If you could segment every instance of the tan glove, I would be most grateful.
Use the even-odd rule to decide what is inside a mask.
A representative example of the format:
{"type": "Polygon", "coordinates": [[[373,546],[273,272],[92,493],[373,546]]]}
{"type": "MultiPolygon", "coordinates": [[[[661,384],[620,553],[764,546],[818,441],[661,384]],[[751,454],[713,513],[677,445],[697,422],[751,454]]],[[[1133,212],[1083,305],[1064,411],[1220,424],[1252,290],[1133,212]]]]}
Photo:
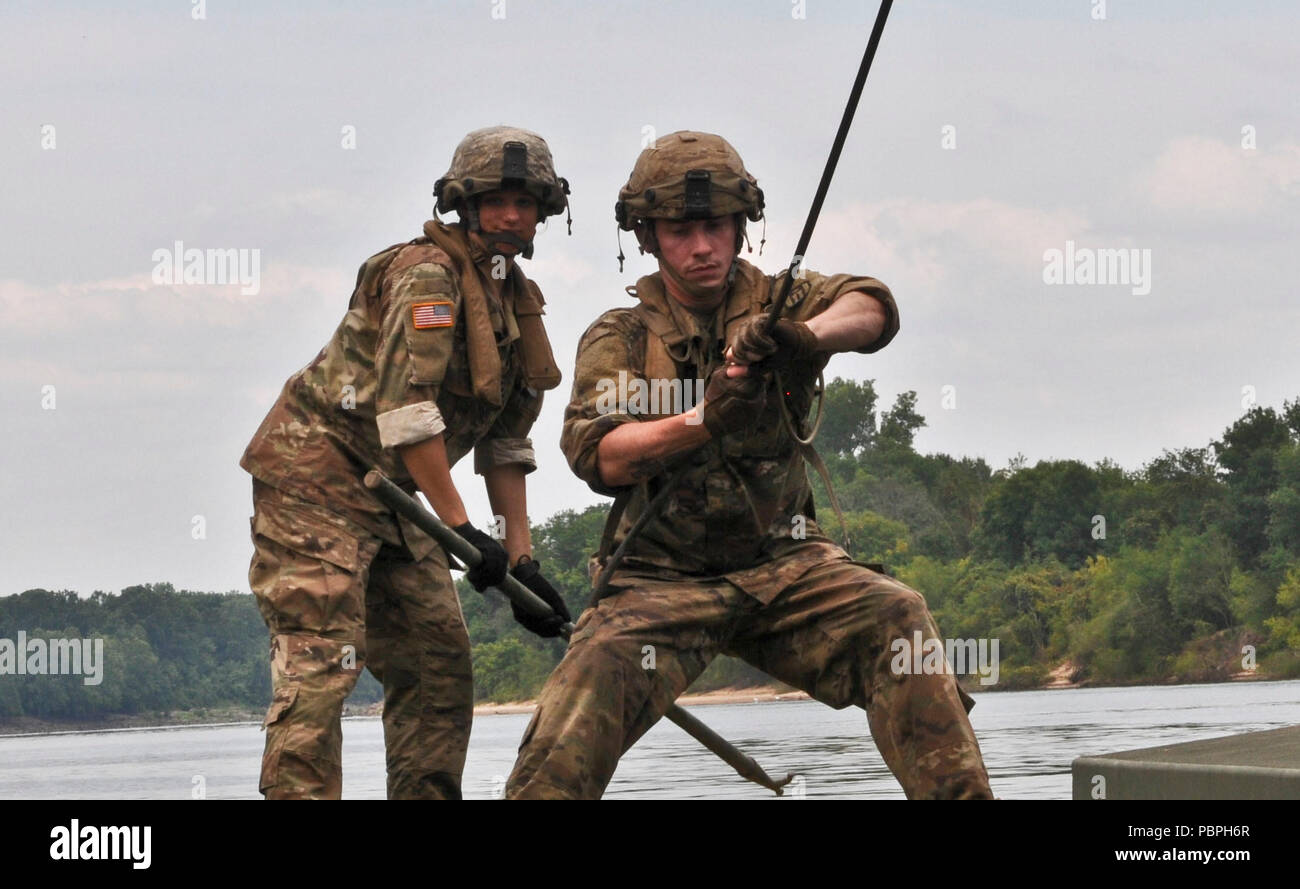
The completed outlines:
{"type": "Polygon", "coordinates": [[[743,322],[732,338],[730,345],[733,361],[748,365],[760,365],[762,369],[781,369],[793,363],[809,359],[818,351],[816,336],[805,323],[782,319],[777,321],[769,333],[764,333],[765,316],[753,316],[743,322]]]}
{"type": "Polygon", "coordinates": [[[746,375],[735,377],[726,376],[727,365],[715,370],[710,376],[705,391],[703,407],[703,424],[716,439],[753,422],[765,404],[765,378],[751,368],[746,375]]]}

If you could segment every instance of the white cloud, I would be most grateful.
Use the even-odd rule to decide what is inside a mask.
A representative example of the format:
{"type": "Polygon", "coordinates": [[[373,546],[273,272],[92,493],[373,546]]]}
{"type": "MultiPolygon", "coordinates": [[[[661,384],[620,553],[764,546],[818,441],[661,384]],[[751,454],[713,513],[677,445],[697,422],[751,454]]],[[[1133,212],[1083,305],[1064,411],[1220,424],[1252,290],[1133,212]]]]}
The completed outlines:
{"type": "Polygon", "coordinates": [[[285,264],[268,264],[261,267],[259,293],[242,295],[240,285],[155,285],[150,273],[80,282],[66,282],[50,286],[36,286],[17,279],[0,279],[0,325],[10,332],[47,332],[134,319],[151,328],[202,326],[228,328],[241,327],[265,305],[289,297],[297,299],[306,294],[326,296],[344,306],[355,280],[355,273],[344,269],[285,264]]]}
{"type": "Polygon", "coordinates": [[[1250,219],[1300,197],[1300,144],[1289,142],[1272,147],[1245,149],[1241,145],[1193,135],[1171,141],[1149,167],[1139,175],[1138,189],[1157,208],[1171,213],[1225,216],[1234,219],[1250,219]]]}
{"type": "Polygon", "coordinates": [[[365,209],[366,198],[353,191],[349,191],[339,188],[313,186],[290,191],[281,191],[268,194],[251,209],[254,216],[260,218],[268,215],[294,218],[304,216],[326,217],[333,220],[354,218],[365,209]]]}
{"type": "Polygon", "coordinates": [[[593,265],[588,261],[564,252],[568,245],[562,239],[558,243],[554,235],[564,233],[563,222],[556,226],[553,221],[550,238],[538,238],[536,242],[538,253],[537,258],[523,263],[521,267],[526,275],[537,282],[549,300],[548,290],[558,286],[569,287],[579,284],[592,277],[595,272],[593,265]]]}
{"type": "MultiPolygon", "coordinates": [[[[193,390],[200,382],[201,375],[186,369],[127,368],[106,368],[97,362],[84,366],[53,360],[0,357],[0,372],[11,384],[26,385],[35,392],[37,386],[55,385],[59,399],[65,399],[68,393],[76,393],[81,397],[88,395],[99,400],[111,397],[116,401],[134,401],[193,390]]],[[[31,404],[38,404],[38,396],[31,396],[31,404]]]]}
{"type": "MultiPolygon", "coordinates": [[[[1043,250],[1088,231],[1088,221],[1079,213],[1068,210],[1044,210],[987,198],[958,201],[942,201],[902,197],[856,204],[821,214],[807,264],[818,271],[866,271],[886,281],[903,279],[913,287],[930,289],[949,284],[969,273],[968,261],[972,255],[979,257],[982,265],[994,264],[1018,272],[1029,266],[1041,265],[1043,250]]],[[[795,239],[773,225],[770,240],[793,243],[795,239]]]]}

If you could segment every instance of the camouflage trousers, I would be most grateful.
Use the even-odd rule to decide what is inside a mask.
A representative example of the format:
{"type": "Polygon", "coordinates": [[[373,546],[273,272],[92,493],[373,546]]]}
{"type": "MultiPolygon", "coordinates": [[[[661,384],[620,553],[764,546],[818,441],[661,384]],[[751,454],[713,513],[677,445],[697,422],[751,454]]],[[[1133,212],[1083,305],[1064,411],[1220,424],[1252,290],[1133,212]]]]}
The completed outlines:
{"type": "Polygon", "coordinates": [[[340,798],[341,792],[342,706],[366,666],[384,686],[383,718],[389,798],[461,798],[460,785],[472,719],[472,682],[469,639],[444,552],[439,548],[419,562],[403,550],[358,530],[323,508],[299,500],[254,482],[253,553],[249,581],[271,635],[272,701],[264,722],[266,741],[259,787],[267,798],[340,798]]]}
{"type": "MultiPolygon", "coordinates": [[[[600,798],[621,758],[719,653],[734,655],[837,709],[852,705],[865,709],[872,739],[909,798],[992,798],[979,747],[966,713],[973,702],[960,691],[952,673],[897,675],[890,668],[892,640],[940,637],[922,595],[845,557],[821,563],[799,575],[766,605],[722,579],[701,582],[615,575],[622,590],[583,612],[564,658],[543,689],[507,786],[507,798],[600,798]]],[[[771,564],[779,574],[781,559],[771,564]]]]}

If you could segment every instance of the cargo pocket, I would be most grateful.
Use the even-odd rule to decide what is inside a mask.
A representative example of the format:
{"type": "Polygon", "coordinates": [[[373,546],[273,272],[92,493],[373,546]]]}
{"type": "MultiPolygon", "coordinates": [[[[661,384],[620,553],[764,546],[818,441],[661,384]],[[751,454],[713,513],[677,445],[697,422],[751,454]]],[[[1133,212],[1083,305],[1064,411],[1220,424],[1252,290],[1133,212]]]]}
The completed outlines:
{"type": "Polygon", "coordinates": [[[261,727],[268,735],[263,757],[259,789],[264,794],[275,785],[279,777],[280,761],[289,732],[289,726],[283,724],[284,718],[293,707],[299,692],[299,686],[293,685],[282,689],[276,693],[261,727]]]}
{"type": "Polygon", "coordinates": [[[259,510],[252,520],[252,535],[266,537],[297,553],[328,562],[350,573],[356,573],[360,547],[357,538],[339,526],[308,512],[279,506],[259,510]]]}
{"type": "Polygon", "coordinates": [[[290,685],[275,694],[262,725],[264,731],[272,725],[276,723],[291,709],[297,698],[300,688],[296,685],[290,685]]]}
{"type": "Polygon", "coordinates": [[[310,512],[270,505],[254,516],[253,531],[257,552],[254,571],[249,576],[266,622],[274,634],[305,634],[330,637],[356,638],[364,624],[364,604],[360,576],[379,548],[379,539],[362,539],[310,512]]]}

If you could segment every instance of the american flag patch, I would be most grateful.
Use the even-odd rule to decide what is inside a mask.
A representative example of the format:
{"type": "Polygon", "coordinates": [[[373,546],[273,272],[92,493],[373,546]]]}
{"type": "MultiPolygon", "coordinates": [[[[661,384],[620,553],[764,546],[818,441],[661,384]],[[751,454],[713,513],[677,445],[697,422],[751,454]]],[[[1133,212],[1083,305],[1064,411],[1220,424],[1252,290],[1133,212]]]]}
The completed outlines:
{"type": "Polygon", "coordinates": [[[418,330],[453,326],[454,320],[451,301],[437,301],[413,304],[412,309],[413,327],[418,330]]]}

